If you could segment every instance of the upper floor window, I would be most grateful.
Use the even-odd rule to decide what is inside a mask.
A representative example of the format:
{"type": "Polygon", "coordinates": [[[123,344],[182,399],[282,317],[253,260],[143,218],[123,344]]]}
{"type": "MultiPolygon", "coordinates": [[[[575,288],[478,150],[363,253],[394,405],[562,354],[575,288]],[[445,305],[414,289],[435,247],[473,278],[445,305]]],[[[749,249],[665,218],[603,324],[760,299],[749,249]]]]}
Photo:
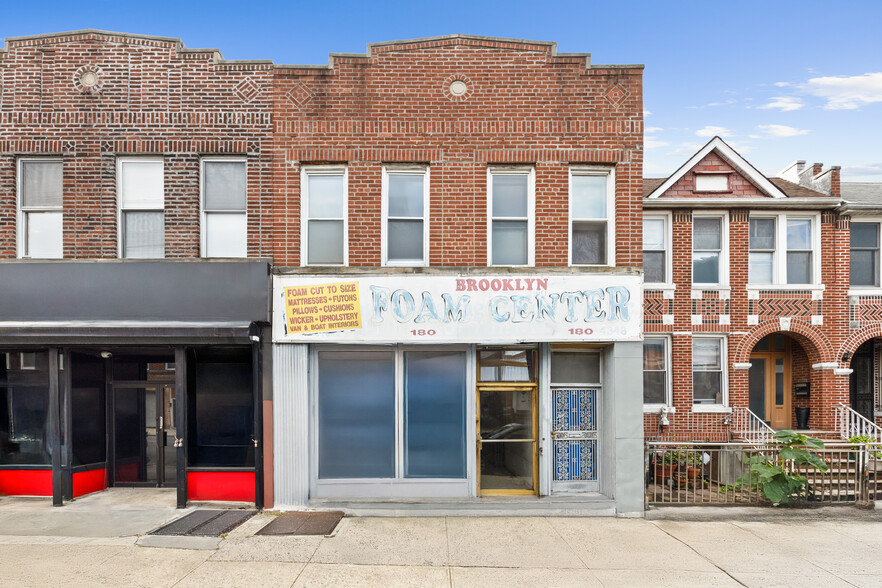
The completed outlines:
{"type": "Polygon", "coordinates": [[[120,158],[118,162],[118,185],[120,209],[120,255],[125,258],[164,258],[164,181],[163,160],[151,158],[120,158]]]}
{"type": "Polygon", "coordinates": [[[207,257],[242,258],[247,256],[246,173],[246,161],[242,159],[211,158],[202,160],[202,256],[207,257]]]}
{"type": "Polygon", "coordinates": [[[820,273],[816,265],[818,260],[815,217],[802,218],[784,215],[752,215],[749,222],[749,263],[748,280],[750,284],[758,285],[771,284],[786,284],[803,285],[817,283],[820,273]]]}
{"type": "Polygon", "coordinates": [[[729,191],[729,174],[723,173],[695,173],[694,192],[725,192],[729,191]]]}
{"type": "Polygon", "coordinates": [[[307,265],[346,265],[348,261],[347,170],[344,166],[303,167],[301,180],[302,192],[302,264],[307,265]]]}
{"type": "Polygon", "coordinates": [[[529,266],[533,265],[533,243],[534,173],[532,168],[489,169],[488,186],[488,207],[489,211],[488,222],[488,265],[529,266]]]}
{"type": "Polygon", "coordinates": [[[63,196],[62,163],[61,159],[19,159],[18,164],[18,224],[19,228],[18,241],[18,253],[21,258],[61,258],[63,254],[63,221],[62,202],[63,196]]]}
{"type": "Polygon", "coordinates": [[[708,216],[700,216],[694,212],[693,217],[693,249],[692,280],[693,284],[712,285],[725,285],[727,276],[726,226],[725,217],[720,215],[708,216]]]}
{"type": "Polygon", "coordinates": [[[669,383],[669,354],[668,339],[664,337],[650,337],[646,336],[643,343],[643,392],[645,405],[653,405],[670,406],[672,403],[669,383]]]}
{"type": "Polygon", "coordinates": [[[570,168],[570,265],[614,265],[614,224],[610,214],[614,208],[613,202],[614,186],[613,173],[612,169],[570,168]]]}
{"type": "Polygon", "coordinates": [[[668,233],[669,224],[667,216],[654,216],[644,215],[643,226],[643,254],[644,282],[657,284],[670,282],[670,258],[671,250],[669,246],[670,239],[668,233]]]}
{"type": "Polygon", "coordinates": [[[880,286],[880,224],[876,222],[856,222],[852,221],[850,225],[850,286],[880,286]]]}
{"type": "Polygon", "coordinates": [[[384,265],[417,266],[428,265],[428,226],[427,219],[429,190],[428,171],[424,165],[419,167],[383,167],[383,174],[383,261],[384,265]]]}

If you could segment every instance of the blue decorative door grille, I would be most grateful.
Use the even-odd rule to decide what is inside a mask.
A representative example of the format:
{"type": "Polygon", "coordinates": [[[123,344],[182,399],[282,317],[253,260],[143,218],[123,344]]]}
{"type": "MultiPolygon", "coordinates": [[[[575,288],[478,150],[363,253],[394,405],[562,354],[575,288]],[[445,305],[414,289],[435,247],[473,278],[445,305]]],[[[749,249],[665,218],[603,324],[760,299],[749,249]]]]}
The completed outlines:
{"type": "Polygon", "coordinates": [[[554,458],[554,481],[597,481],[597,389],[556,389],[552,391],[554,408],[552,437],[554,458]]]}

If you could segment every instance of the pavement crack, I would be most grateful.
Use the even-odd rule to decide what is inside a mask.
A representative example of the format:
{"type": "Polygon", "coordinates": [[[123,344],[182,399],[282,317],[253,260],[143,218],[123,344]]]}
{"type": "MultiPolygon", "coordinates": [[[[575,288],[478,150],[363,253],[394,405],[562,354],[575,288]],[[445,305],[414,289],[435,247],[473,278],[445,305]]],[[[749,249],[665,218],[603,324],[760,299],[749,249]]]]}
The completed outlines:
{"type": "Polygon", "coordinates": [[[747,586],[739,580],[726,570],[706,556],[698,551],[690,544],[682,540],[657,524],[657,521],[649,521],[658,529],[662,532],[687,548],[731,579],[739,585],[742,586],[747,586]]]}

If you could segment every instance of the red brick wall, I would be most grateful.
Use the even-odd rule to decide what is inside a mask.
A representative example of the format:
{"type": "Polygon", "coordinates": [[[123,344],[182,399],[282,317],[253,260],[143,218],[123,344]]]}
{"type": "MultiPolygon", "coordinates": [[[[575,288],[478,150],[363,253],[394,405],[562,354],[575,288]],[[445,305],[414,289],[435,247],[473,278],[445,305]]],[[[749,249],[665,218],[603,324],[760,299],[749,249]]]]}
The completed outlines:
{"type": "Polygon", "coordinates": [[[24,156],[49,155],[63,158],[64,192],[64,257],[69,258],[112,258],[117,256],[116,160],[118,156],[161,155],[165,161],[165,256],[170,257],[199,257],[199,159],[201,155],[236,154],[248,157],[249,256],[267,256],[270,252],[272,210],[270,166],[259,161],[271,151],[273,69],[270,63],[225,63],[215,51],[185,51],[177,40],[110,34],[87,33],[8,40],[8,50],[0,55],[0,258],[16,257],[15,189],[16,159],[24,156]],[[84,67],[100,67],[100,91],[84,93],[75,81],[84,67]]]}
{"type": "Polygon", "coordinates": [[[750,197],[764,197],[765,195],[745,177],[736,171],[733,166],[716,152],[712,151],[698,162],[695,166],[664,193],[661,197],[674,197],[681,198],[685,197],[720,196],[741,198],[750,197]],[[716,172],[729,174],[729,190],[725,192],[695,192],[694,186],[696,173],[711,173],[716,172]]]}
{"type": "Polygon", "coordinates": [[[354,266],[380,266],[381,164],[407,161],[428,164],[430,171],[430,264],[446,266],[487,266],[487,167],[494,164],[527,164],[536,167],[536,266],[567,265],[568,173],[569,164],[614,165],[616,182],[616,260],[619,265],[643,265],[639,248],[641,231],[640,192],[642,164],[642,70],[585,66],[585,57],[554,55],[551,46],[459,38],[372,47],[369,56],[335,56],[332,69],[277,69],[275,104],[274,192],[277,217],[273,256],[279,266],[300,264],[300,165],[306,163],[337,162],[349,165],[349,265],[354,266]],[[470,88],[464,99],[452,99],[445,89],[454,78],[464,80],[470,88]]]}

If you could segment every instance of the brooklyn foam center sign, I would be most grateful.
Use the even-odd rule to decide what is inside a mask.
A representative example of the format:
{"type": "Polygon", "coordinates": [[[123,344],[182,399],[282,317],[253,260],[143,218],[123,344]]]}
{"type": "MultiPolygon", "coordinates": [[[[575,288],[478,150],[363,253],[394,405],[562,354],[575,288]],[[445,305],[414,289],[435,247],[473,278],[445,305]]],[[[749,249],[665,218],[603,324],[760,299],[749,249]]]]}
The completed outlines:
{"type": "Polygon", "coordinates": [[[432,343],[476,342],[483,343],[530,341],[588,341],[639,340],[642,327],[642,293],[639,277],[623,275],[552,275],[527,276],[391,275],[346,276],[336,280],[331,276],[275,276],[274,281],[274,340],[281,342],[371,342],[375,343],[420,342],[432,343]]]}

